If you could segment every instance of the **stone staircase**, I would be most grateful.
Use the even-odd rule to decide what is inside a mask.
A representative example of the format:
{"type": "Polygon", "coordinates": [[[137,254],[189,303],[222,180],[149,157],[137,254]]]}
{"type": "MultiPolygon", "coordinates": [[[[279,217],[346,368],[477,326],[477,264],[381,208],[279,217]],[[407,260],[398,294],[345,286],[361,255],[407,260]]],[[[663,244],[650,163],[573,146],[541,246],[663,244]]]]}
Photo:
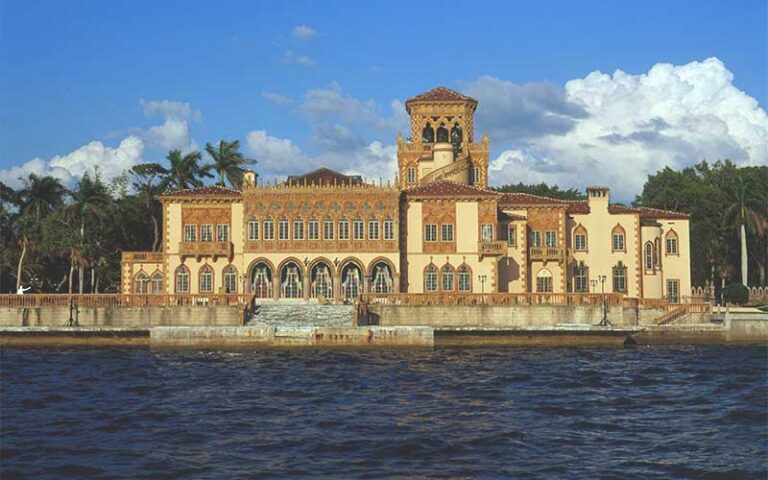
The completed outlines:
{"type": "Polygon", "coordinates": [[[440,180],[454,180],[453,176],[460,172],[461,172],[470,168],[470,161],[468,157],[464,157],[429,173],[421,179],[421,183],[424,184],[440,180]]]}
{"type": "Polygon", "coordinates": [[[279,301],[270,303],[256,304],[245,325],[281,328],[341,327],[354,327],[355,305],[331,304],[322,304],[311,302],[292,303],[279,301]]]}

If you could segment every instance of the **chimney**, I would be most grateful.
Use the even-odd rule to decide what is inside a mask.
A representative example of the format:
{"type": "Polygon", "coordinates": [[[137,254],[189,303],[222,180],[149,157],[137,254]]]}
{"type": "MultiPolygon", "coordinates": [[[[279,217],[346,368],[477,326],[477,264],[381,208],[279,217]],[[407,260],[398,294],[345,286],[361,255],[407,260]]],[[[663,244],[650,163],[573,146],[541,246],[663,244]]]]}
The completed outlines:
{"type": "Polygon", "coordinates": [[[243,177],[243,184],[244,186],[255,187],[256,185],[258,175],[254,172],[249,170],[244,172],[243,177]]]}
{"type": "Polygon", "coordinates": [[[591,186],[587,187],[588,203],[590,210],[597,209],[604,211],[607,211],[610,201],[610,191],[609,187],[599,186],[591,186]]]}

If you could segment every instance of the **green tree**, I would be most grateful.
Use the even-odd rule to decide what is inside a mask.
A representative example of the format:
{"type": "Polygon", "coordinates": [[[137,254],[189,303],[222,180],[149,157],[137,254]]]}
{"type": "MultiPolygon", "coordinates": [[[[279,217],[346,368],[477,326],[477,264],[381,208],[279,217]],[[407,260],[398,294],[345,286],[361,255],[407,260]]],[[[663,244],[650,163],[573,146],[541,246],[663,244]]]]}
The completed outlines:
{"type": "Polygon", "coordinates": [[[159,246],[160,236],[158,217],[160,213],[159,204],[154,197],[161,192],[162,182],[163,176],[168,174],[168,170],[156,163],[146,163],[133,166],[131,172],[133,179],[133,185],[136,190],[143,201],[146,209],[149,213],[153,224],[153,236],[152,251],[157,251],[159,246]]]}
{"type": "MultiPolygon", "coordinates": [[[[99,240],[96,236],[95,226],[98,221],[106,218],[108,209],[111,199],[107,187],[101,180],[98,174],[92,179],[87,172],[77,184],[75,188],[70,192],[71,202],[67,207],[73,219],[79,227],[80,246],[78,262],[78,271],[79,293],[83,294],[84,284],[84,272],[87,257],[85,253],[86,245],[99,246],[99,240]],[[86,224],[94,228],[89,233],[88,243],[86,241],[86,224]]],[[[96,252],[90,252],[93,261],[97,256],[96,252]]],[[[96,261],[90,264],[95,267],[96,261]]]]}
{"type": "Polygon", "coordinates": [[[766,219],[760,214],[761,206],[756,203],[756,199],[750,193],[749,185],[740,174],[736,179],[736,183],[731,192],[731,203],[727,208],[723,218],[726,223],[738,230],[740,243],[740,263],[741,281],[744,286],[748,286],[749,279],[748,274],[748,250],[747,233],[748,231],[760,237],[763,235],[766,224],[766,219]]]}
{"type": "Polygon", "coordinates": [[[586,195],[574,188],[570,188],[566,190],[562,190],[556,185],[551,186],[543,182],[539,184],[525,184],[521,182],[517,184],[509,184],[494,188],[494,190],[505,193],[525,193],[563,200],[582,200],[586,199],[586,195]]]}
{"type": "Polygon", "coordinates": [[[170,169],[165,173],[165,178],[161,184],[164,189],[173,189],[180,190],[190,188],[199,187],[203,185],[201,178],[213,178],[209,172],[210,166],[200,166],[201,155],[199,151],[193,151],[183,155],[180,150],[175,149],[170,151],[166,157],[170,164],[170,169]]]}
{"type": "Polygon", "coordinates": [[[210,166],[217,172],[218,176],[217,185],[225,186],[225,178],[232,187],[238,188],[242,186],[243,176],[246,170],[244,166],[255,163],[255,161],[247,159],[239,152],[240,144],[239,140],[228,142],[222,139],[216,147],[207,142],[205,147],[206,151],[211,157],[214,163],[210,166]]]}

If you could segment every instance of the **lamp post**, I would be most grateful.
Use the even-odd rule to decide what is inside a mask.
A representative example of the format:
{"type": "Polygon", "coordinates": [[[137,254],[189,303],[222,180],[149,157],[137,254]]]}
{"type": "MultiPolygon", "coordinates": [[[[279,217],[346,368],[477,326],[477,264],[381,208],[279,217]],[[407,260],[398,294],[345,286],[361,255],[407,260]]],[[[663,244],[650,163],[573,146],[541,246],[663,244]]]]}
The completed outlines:
{"type": "Polygon", "coordinates": [[[601,326],[608,326],[613,324],[608,320],[607,315],[607,300],[605,294],[605,283],[607,279],[606,275],[601,275],[598,277],[601,284],[601,291],[603,303],[603,316],[601,322],[598,324],[601,326]]]}
{"type": "Polygon", "coordinates": [[[594,279],[590,280],[590,282],[592,288],[592,293],[594,294],[596,289],[597,283],[598,285],[598,280],[594,279]]]}

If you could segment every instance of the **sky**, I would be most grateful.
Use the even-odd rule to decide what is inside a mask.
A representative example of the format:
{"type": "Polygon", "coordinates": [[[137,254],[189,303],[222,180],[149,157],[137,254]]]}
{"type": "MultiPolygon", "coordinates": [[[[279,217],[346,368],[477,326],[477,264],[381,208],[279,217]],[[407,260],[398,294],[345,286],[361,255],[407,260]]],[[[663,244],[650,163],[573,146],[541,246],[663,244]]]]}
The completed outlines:
{"type": "Polygon", "coordinates": [[[490,183],[543,182],[581,189],[593,184],[611,185],[614,199],[628,201],[641,192],[646,176],[665,167],[680,168],[705,160],[729,158],[741,165],[768,165],[768,9],[766,1],[520,2],[369,2],[147,1],[115,2],[83,1],[61,2],[0,0],[0,181],[17,188],[28,173],[55,175],[68,185],[96,167],[107,180],[142,162],[163,162],[169,149],[202,150],[206,142],[240,139],[244,155],[258,161],[254,168],[264,180],[272,180],[324,166],[374,179],[395,177],[396,134],[409,132],[405,100],[441,84],[479,99],[475,130],[491,135],[490,183]]]}

